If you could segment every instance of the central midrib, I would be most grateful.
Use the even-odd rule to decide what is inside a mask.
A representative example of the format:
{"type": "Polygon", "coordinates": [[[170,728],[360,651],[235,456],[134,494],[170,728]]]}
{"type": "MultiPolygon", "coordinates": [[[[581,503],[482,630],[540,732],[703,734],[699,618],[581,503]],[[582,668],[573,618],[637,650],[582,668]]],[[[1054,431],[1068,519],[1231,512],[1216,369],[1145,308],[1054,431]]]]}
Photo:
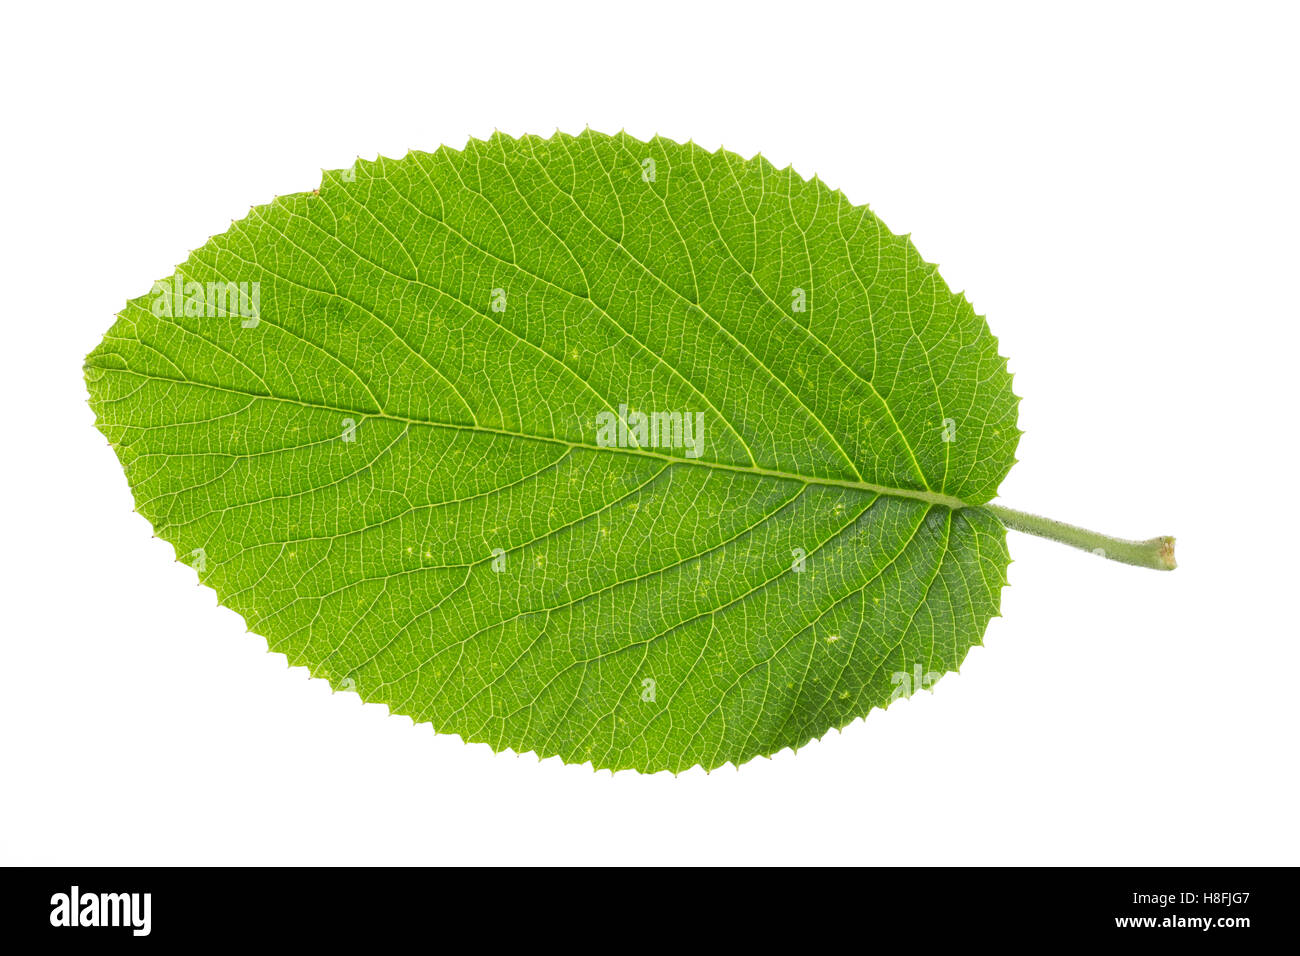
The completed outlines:
{"type": "Polygon", "coordinates": [[[776,479],[871,492],[892,497],[911,499],[956,510],[973,506],[957,498],[933,491],[898,488],[860,481],[811,476],[752,466],[735,465],[668,455],[646,449],[593,445],[547,436],[534,435],[474,424],[461,424],[410,418],[385,412],[371,412],[234,388],[118,367],[87,365],[101,372],[125,373],[148,379],[226,392],[248,398],[281,402],[321,411],[328,411],[360,418],[380,419],[412,425],[463,431],[552,444],[567,448],[626,455],[741,474],[750,474],[776,479]]]}

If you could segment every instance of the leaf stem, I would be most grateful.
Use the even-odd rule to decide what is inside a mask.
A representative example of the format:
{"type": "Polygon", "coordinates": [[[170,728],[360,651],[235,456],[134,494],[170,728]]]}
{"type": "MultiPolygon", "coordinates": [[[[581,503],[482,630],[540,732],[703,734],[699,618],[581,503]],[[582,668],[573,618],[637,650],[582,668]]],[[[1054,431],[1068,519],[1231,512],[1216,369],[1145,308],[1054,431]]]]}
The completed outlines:
{"type": "Polygon", "coordinates": [[[1142,541],[1120,539],[1054,520],[996,505],[989,504],[982,506],[999,518],[1006,527],[1089,551],[1102,557],[1132,565],[1159,570],[1173,570],[1176,566],[1174,551],[1175,538],[1168,536],[1161,536],[1142,541]]]}

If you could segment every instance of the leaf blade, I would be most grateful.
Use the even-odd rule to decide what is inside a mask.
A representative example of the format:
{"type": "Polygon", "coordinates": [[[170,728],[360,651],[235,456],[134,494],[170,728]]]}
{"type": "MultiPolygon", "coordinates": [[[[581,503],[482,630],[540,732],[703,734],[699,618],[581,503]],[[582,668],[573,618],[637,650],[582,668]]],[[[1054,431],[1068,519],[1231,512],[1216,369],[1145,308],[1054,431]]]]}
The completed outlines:
{"type": "Polygon", "coordinates": [[[764,163],[658,140],[590,134],[509,140],[357,165],[353,179],[327,173],[319,193],[281,197],[197,250],[179,274],[195,282],[260,282],[265,306],[252,329],[230,315],[155,315],[157,296],[133,300],[86,365],[93,406],[127,471],[139,509],[182,556],[202,551],[205,581],[291,661],[467,739],[607,766],[655,770],[743,761],[814,737],[957,665],[995,612],[1007,562],[1002,525],[976,505],[992,496],[1015,454],[1015,396],[988,327],[911,247],[841,195],[764,163]],[[621,407],[702,410],[709,425],[702,452],[597,447],[591,438],[597,414],[621,407]],[[804,290],[807,311],[781,309],[781,290],[804,290]],[[643,180],[644,159],[657,159],[654,181],[643,180]],[[958,440],[939,440],[950,418],[958,440]]]}

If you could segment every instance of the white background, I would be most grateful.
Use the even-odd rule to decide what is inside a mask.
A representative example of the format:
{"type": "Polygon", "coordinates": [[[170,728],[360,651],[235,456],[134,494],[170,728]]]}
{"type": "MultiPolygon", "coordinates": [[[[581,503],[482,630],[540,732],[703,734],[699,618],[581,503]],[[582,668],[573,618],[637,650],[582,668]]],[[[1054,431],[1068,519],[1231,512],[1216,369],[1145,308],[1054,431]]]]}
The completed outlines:
{"type": "Polygon", "coordinates": [[[0,667],[0,862],[45,864],[582,862],[635,863],[1300,863],[1297,750],[1296,352],[1300,314],[1296,14],[1280,4],[1042,6],[653,3],[572,7],[356,3],[183,6],[8,4],[3,14],[3,441],[3,652],[0,667]],[[1180,570],[1167,574],[1131,568],[1016,533],[1004,612],[957,676],[802,750],[707,774],[616,775],[463,744],[285,667],[135,513],[126,482],[86,403],[80,363],[123,306],[254,203],[317,186],[320,169],[492,133],[578,132],[586,125],[764,154],[872,204],[986,314],[1015,372],[1026,436],[1000,501],[1122,535],[1177,534],[1180,570]]]}

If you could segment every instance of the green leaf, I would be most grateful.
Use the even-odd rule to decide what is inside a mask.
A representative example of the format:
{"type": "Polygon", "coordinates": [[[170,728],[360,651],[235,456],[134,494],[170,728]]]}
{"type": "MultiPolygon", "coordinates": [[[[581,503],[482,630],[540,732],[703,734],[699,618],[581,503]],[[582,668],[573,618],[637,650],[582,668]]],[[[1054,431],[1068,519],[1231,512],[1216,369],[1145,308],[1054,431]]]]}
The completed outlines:
{"type": "Polygon", "coordinates": [[[592,133],[479,141],[325,174],[320,188],[257,207],[125,310],[85,364],[92,405],[126,472],[139,510],[218,595],[294,665],[464,739],[606,768],[706,769],[801,745],[957,668],[997,611],[1008,562],[1004,527],[987,503],[1015,460],[1017,397],[987,324],[902,237],[822,183],[720,150],[592,133]]]}

